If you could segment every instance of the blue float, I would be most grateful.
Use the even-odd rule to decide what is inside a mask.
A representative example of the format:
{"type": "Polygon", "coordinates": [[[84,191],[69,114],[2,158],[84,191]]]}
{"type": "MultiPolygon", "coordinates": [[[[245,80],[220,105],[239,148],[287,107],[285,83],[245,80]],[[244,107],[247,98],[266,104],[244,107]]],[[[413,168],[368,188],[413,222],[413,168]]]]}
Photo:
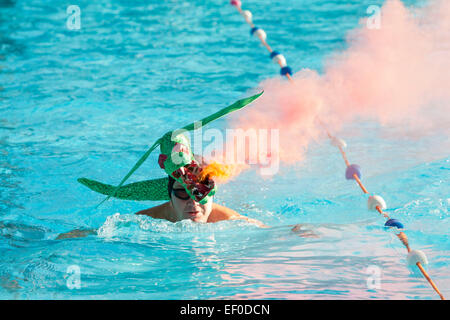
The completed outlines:
{"type": "Polygon", "coordinates": [[[404,228],[403,224],[399,221],[395,219],[390,219],[386,221],[385,226],[386,227],[395,227],[399,229],[403,229],[404,228]]]}
{"type": "Polygon", "coordinates": [[[276,51],[272,51],[270,55],[271,60],[272,59],[276,56],[280,54],[280,53],[276,51]]]}
{"type": "Polygon", "coordinates": [[[284,76],[287,74],[292,75],[292,71],[290,67],[288,66],[286,66],[282,68],[281,67],[280,74],[284,76]]]}
{"type": "Polygon", "coordinates": [[[361,176],[361,169],[359,165],[355,164],[352,164],[348,166],[345,173],[345,176],[347,180],[355,180],[353,176],[355,174],[357,175],[360,180],[361,176]]]}
{"type": "Polygon", "coordinates": [[[259,28],[258,27],[254,27],[250,30],[250,34],[253,35],[259,28]]]}

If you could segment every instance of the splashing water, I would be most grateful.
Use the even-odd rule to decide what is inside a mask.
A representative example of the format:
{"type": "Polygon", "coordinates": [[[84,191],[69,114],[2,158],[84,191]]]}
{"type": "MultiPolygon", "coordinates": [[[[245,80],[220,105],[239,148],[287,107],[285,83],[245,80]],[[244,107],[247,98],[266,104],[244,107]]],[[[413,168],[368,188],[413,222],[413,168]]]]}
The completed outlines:
{"type": "MultiPolygon", "coordinates": [[[[427,33],[410,35],[437,44],[429,66],[435,70],[437,61],[442,62],[442,74],[423,83],[440,81],[440,87],[430,92],[435,98],[422,119],[412,117],[408,127],[426,128],[432,112],[440,114],[427,136],[425,129],[409,136],[403,124],[381,127],[374,104],[382,102],[381,92],[400,96],[395,101],[421,104],[379,83],[358,85],[371,75],[363,71],[378,60],[379,72],[390,72],[370,49],[365,51],[369,65],[355,64],[362,72],[359,79],[350,66],[349,52],[374,39],[358,39],[360,32],[396,48],[404,39],[400,36],[388,43],[387,19],[382,18],[380,30],[356,30],[345,40],[345,36],[366,13],[366,7],[382,0],[334,1],[312,0],[248,0],[244,3],[253,11],[256,22],[266,29],[270,42],[285,55],[293,69],[308,66],[294,76],[294,85],[274,79],[279,67],[268,62],[266,53],[248,33],[248,27],[229,5],[222,0],[141,2],[120,0],[78,1],[82,19],[80,31],[66,30],[66,1],[5,1],[0,6],[0,145],[0,299],[431,299],[437,297],[422,277],[411,275],[405,264],[405,250],[397,238],[382,227],[383,219],[366,210],[365,198],[353,183],[343,179],[345,167],[336,149],[321,141],[323,134],[313,119],[318,116],[348,142],[349,157],[362,165],[364,181],[370,190],[382,192],[393,218],[401,218],[413,246],[427,253],[430,273],[446,297],[450,296],[449,186],[450,162],[445,132],[445,92],[441,91],[447,77],[444,58],[448,56],[448,11],[445,2],[431,4],[414,12],[392,1],[385,3],[403,12],[405,25],[418,24],[427,33]],[[168,131],[200,118],[242,97],[259,84],[267,88],[262,101],[234,114],[251,127],[253,119],[280,129],[283,139],[283,161],[290,160],[299,166],[282,166],[274,179],[266,181],[253,170],[245,170],[219,188],[214,201],[271,226],[265,230],[243,221],[225,221],[213,224],[194,224],[190,220],[174,223],[133,214],[160,203],[111,200],[97,210],[93,209],[102,198],[76,182],[82,176],[116,184],[152,141],[168,131]],[[97,235],[74,239],[55,240],[58,235],[77,228],[100,228],[97,235]],[[367,267],[375,265],[382,270],[381,289],[367,289],[367,267]],[[79,266],[81,289],[68,288],[68,267],[79,266]],[[369,108],[372,119],[357,123],[350,119],[368,118],[361,108],[369,108]],[[339,52],[327,60],[329,52],[339,52]],[[302,237],[312,233],[319,237],[302,237]]],[[[162,176],[156,152],[134,176],[135,182],[162,176]]],[[[389,57],[397,51],[376,47],[374,51],[389,57]]],[[[227,128],[223,118],[212,126],[220,130],[227,128]]],[[[427,53],[426,49],[410,55],[416,60],[427,53]]],[[[419,88],[410,92],[414,98],[425,91],[419,88]]],[[[406,78],[405,86],[419,80],[406,78]]],[[[408,6],[422,1],[404,0],[408,6]]],[[[406,62],[397,61],[410,74],[406,62]]],[[[398,115],[396,108],[383,108],[398,115]]],[[[423,45],[409,42],[409,48],[423,45]]],[[[394,12],[385,6],[382,13],[394,12]]],[[[395,69],[396,62],[385,65],[395,69]]],[[[413,69],[426,72],[422,66],[413,69]]]]}

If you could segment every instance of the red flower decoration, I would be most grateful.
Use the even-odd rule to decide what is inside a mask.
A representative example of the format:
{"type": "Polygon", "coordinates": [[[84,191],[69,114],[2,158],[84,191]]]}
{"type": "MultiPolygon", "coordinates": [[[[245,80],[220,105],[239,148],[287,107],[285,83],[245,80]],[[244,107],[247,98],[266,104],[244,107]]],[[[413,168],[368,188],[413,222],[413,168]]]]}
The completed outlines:
{"type": "Polygon", "coordinates": [[[167,155],[161,154],[159,156],[158,162],[159,166],[163,169],[165,169],[164,163],[165,161],[168,157],[167,155]]]}

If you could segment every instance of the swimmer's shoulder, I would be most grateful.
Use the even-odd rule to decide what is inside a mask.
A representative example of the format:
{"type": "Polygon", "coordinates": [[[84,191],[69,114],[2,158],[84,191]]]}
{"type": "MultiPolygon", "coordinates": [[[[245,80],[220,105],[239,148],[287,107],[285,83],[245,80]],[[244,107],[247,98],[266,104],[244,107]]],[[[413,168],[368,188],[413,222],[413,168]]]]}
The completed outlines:
{"type": "Polygon", "coordinates": [[[233,210],[224,206],[218,205],[220,204],[213,203],[212,210],[208,220],[208,222],[216,222],[224,220],[229,220],[238,219],[243,216],[240,215],[240,214],[233,210]]]}
{"type": "Polygon", "coordinates": [[[235,211],[231,209],[214,203],[213,206],[212,211],[208,220],[208,222],[216,222],[226,220],[244,220],[251,223],[263,228],[269,228],[269,227],[258,220],[249,218],[240,214],[235,211]]]}
{"type": "Polygon", "coordinates": [[[137,215],[146,215],[156,219],[168,219],[168,213],[170,209],[170,204],[171,203],[167,202],[160,205],[150,208],[136,212],[137,215]]]}

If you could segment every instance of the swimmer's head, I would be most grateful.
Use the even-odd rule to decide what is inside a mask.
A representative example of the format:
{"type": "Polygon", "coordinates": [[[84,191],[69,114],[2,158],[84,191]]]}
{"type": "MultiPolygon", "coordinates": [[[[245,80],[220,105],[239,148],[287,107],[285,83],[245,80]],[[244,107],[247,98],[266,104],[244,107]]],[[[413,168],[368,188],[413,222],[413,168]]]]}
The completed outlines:
{"type": "Polygon", "coordinates": [[[210,179],[208,175],[199,177],[202,170],[203,164],[203,159],[198,159],[192,152],[189,140],[182,132],[168,132],[161,140],[161,153],[158,160],[159,165],[167,174],[173,178],[183,186],[192,199],[199,203],[206,204],[211,197],[215,194],[216,188],[214,180],[210,179]]]}
{"type": "Polygon", "coordinates": [[[168,190],[170,199],[171,206],[175,215],[175,220],[178,221],[186,219],[190,219],[195,222],[204,222],[206,223],[212,210],[213,201],[210,197],[206,203],[202,204],[192,199],[186,191],[182,184],[177,181],[169,176],[168,190]]]}

